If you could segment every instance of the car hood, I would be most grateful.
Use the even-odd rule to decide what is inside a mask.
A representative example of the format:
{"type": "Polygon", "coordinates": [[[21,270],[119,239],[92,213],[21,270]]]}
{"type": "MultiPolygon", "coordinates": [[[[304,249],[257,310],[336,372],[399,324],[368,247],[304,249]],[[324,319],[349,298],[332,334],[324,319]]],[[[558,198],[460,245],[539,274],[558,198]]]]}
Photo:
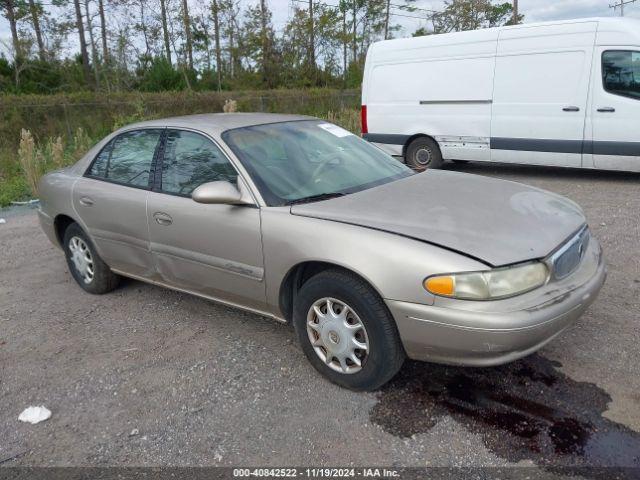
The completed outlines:
{"type": "Polygon", "coordinates": [[[462,173],[432,170],[357,193],[324,201],[291,206],[291,214],[346,223],[402,235],[462,253],[495,267],[546,257],[585,224],[585,218],[579,206],[566,198],[532,187],[517,183],[462,173]]]}

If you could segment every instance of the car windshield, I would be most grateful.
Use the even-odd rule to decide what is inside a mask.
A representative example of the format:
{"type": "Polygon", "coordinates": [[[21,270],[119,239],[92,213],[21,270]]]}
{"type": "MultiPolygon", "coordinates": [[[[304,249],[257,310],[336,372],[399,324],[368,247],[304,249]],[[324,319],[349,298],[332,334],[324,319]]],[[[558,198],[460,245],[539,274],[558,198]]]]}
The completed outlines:
{"type": "Polygon", "coordinates": [[[315,201],[356,192],[412,175],[412,170],[374,146],[338,126],[323,121],[311,120],[286,122],[245,127],[227,131],[223,135],[224,140],[238,157],[256,184],[267,204],[271,206],[287,205],[315,201]]]}

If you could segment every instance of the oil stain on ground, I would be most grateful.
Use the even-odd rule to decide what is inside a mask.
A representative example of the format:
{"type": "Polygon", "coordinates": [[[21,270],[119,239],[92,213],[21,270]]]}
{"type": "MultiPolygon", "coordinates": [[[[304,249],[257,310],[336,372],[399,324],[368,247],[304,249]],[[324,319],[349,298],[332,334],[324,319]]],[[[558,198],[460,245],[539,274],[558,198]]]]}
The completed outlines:
{"type": "Polygon", "coordinates": [[[640,467],[640,434],[602,416],[612,398],[607,393],[593,384],[574,381],[556,369],[560,364],[550,361],[539,355],[535,355],[503,367],[476,369],[449,367],[408,361],[396,378],[379,393],[379,401],[371,411],[371,420],[393,435],[406,438],[416,434],[428,432],[443,415],[450,415],[472,432],[480,434],[489,449],[498,455],[512,462],[528,459],[543,467],[640,467]]]}

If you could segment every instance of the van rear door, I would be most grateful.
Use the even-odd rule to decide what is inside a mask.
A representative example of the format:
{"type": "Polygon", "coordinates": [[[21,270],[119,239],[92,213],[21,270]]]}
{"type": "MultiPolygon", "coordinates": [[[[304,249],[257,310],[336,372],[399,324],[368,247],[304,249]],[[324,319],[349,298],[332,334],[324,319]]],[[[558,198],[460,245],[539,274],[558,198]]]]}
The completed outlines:
{"type": "Polygon", "coordinates": [[[501,162],[579,167],[582,163],[582,154],[588,93],[597,22],[582,22],[532,27],[505,28],[501,31],[498,43],[491,126],[491,160],[501,162]]]}
{"type": "Polygon", "coordinates": [[[636,47],[599,47],[595,56],[593,90],[593,98],[590,122],[594,142],[587,142],[584,152],[593,154],[593,166],[597,168],[613,170],[640,171],[640,135],[638,129],[640,122],[640,48],[636,47]]]}

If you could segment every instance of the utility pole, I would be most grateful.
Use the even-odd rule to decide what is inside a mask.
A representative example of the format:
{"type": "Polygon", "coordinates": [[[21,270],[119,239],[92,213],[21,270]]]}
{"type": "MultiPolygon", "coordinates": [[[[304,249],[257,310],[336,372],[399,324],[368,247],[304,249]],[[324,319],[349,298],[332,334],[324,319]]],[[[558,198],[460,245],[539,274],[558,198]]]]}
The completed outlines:
{"type": "Polygon", "coordinates": [[[519,13],[518,10],[518,0],[513,0],[513,17],[512,22],[514,25],[518,24],[519,13]]]}
{"type": "Polygon", "coordinates": [[[624,18],[624,9],[625,5],[634,3],[637,1],[635,0],[620,0],[620,2],[609,5],[609,8],[613,8],[615,13],[615,11],[616,7],[620,7],[620,16],[624,18]]]}
{"type": "Polygon", "coordinates": [[[308,4],[309,24],[309,41],[308,60],[310,73],[314,86],[316,85],[316,66],[315,43],[315,36],[314,13],[313,4],[314,0],[309,0],[308,4]]]}

